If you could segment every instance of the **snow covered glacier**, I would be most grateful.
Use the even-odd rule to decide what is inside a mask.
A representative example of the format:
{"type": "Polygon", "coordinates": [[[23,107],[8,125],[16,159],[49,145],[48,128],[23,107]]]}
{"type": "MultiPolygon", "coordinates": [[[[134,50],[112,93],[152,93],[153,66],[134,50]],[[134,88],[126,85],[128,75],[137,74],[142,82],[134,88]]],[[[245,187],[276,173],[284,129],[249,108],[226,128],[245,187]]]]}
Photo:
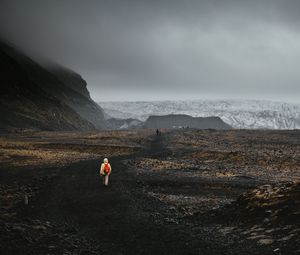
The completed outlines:
{"type": "Polygon", "coordinates": [[[100,105],[108,115],[114,118],[119,118],[123,119],[128,118],[135,118],[144,121],[151,115],[182,114],[186,114],[195,117],[199,117],[218,116],[225,122],[237,129],[300,129],[300,104],[293,104],[261,100],[191,100],[189,101],[158,101],[122,102],[101,102],[100,105]]]}

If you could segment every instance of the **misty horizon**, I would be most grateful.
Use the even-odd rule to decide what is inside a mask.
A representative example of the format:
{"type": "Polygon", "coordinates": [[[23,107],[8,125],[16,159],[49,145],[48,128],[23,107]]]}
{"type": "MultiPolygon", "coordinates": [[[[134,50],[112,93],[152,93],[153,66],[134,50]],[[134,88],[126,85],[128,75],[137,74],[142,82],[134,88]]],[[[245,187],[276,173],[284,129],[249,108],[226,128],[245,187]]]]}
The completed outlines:
{"type": "Polygon", "coordinates": [[[244,102],[246,101],[253,102],[257,101],[258,102],[264,102],[277,103],[295,105],[300,105],[299,101],[293,101],[275,100],[263,98],[226,98],[218,97],[212,98],[214,97],[208,98],[210,97],[202,98],[181,98],[157,99],[151,98],[143,100],[137,99],[128,100],[128,99],[124,100],[120,99],[121,100],[108,100],[104,99],[98,100],[94,98],[92,94],[91,93],[91,97],[93,100],[101,105],[101,103],[112,103],[116,102],[121,103],[133,103],[137,102],[137,103],[158,102],[177,102],[175,101],[182,102],[189,102],[206,101],[211,102],[224,101],[244,102]]]}

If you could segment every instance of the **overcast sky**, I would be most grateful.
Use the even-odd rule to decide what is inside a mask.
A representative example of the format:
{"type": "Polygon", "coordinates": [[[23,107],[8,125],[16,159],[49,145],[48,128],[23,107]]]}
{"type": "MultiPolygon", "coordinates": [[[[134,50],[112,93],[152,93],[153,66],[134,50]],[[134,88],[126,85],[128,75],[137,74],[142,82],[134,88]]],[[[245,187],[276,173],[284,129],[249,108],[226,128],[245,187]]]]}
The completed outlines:
{"type": "Polygon", "coordinates": [[[87,82],[92,97],[97,101],[126,100],[200,99],[215,98],[267,99],[299,103],[300,97],[300,1],[296,0],[206,0],[172,0],[168,1],[118,0],[97,1],[87,0],[45,0],[0,0],[0,35],[29,53],[55,61],[80,73],[87,82]]]}

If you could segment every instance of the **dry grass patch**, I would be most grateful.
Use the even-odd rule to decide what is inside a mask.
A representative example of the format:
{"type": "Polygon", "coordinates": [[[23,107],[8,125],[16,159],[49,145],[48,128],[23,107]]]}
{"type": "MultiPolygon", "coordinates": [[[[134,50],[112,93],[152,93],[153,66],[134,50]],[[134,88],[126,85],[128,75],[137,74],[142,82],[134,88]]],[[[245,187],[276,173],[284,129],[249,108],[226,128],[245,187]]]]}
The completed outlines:
{"type": "Polygon", "coordinates": [[[187,169],[193,167],[193,165],[187,163],[174,160],[164,160],[149,158],[142,158],[135,160],[133,163],[135,168],[139,171],[155,171],[170,170],[170,169],[174,170],[178,170],[183,169],[181,170],[187,169]]]}
{"type": "Polygon", "coordinates": [[[28,167],[49,167],[62,166],[79,161],[103,157],[109,157],[125,155],[129,155],[139,150],[144,134],[143,132],[133,131],[105,131],[92,133],[78,132],[38,132],[22,134],[8,135],[0,138],[0,168],[28,167]]]}

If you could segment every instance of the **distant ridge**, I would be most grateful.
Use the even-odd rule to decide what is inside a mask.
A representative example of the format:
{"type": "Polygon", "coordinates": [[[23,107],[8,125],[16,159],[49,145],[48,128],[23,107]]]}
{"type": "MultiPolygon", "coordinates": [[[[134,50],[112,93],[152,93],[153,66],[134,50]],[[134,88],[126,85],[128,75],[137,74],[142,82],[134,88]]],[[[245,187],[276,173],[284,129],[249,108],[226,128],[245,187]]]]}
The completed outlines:
{"type": "Polygon", "coordinates": [[[224,130],[231,129],[231,127],[220,119],[219,117],[192,117],[188,115],[178,114],[169,114],[171,115],[157,116],[150,116],[146,121],[144,125],[147,128],[187,128],[205,129],[209,129],[224,130]]]}

